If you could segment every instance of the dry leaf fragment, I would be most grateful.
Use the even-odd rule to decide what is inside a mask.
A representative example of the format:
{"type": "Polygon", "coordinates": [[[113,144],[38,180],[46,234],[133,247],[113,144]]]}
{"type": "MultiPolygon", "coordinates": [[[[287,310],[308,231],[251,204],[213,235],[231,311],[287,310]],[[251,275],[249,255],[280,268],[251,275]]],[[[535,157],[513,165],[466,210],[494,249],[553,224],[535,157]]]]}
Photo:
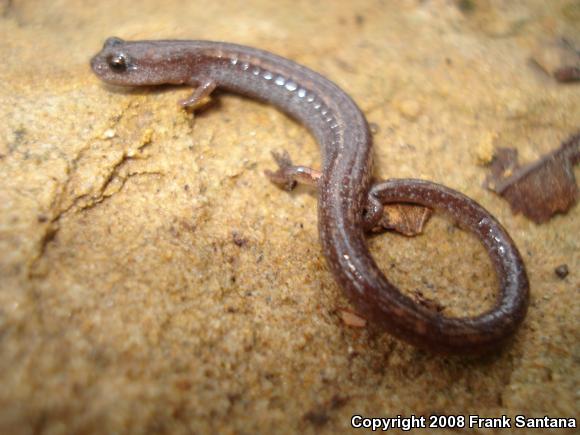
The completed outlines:
{"type": "Polygon", "coordinates": [[[565,83],[580,81],[580,50],[575,48],[573,42],[564,38],[553,41],[540,41],[532,54],[531,60],[545,72],[554,77],[558,82],[565,83]]]}
{"type": "Polygon", "coordinates": [[[514,213],[521,213],[538,224],[548,221],[554,214],[567,212],[575,203],[578,197],[578,189],[574,175],[573,166],[580,161],[580,132],[568,139],[556,150],[527,165],[520,167],[517,162],[517,150],[509,148],[499,148],[495,158],[492,163],[490,173],[484,183],[485,187],[499,194],[509,202],[514,213]]]}
{"type": "Polygon", "coordinates": [[[432,210],[423,206],[408,204],[389,204],[384,207],[382,216],[379,222],[370,232],[377,233],[382,232],[385,230],[394,230],[406,236],[411,237],[422,233],[425,225],[432,214],[432,210]]]}
{"type": "Polygon", "coordinates": [[[566,83],[580,81],[580,67],[567,66],[558,69],[554,71],[553,75],[559,82],[566,83]]]}

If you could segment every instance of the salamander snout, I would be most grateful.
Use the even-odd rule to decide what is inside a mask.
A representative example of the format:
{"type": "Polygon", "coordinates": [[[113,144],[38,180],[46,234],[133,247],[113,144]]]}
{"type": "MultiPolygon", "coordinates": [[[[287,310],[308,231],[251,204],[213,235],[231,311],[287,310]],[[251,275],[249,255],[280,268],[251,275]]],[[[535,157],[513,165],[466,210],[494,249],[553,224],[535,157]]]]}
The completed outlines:
{"type": "Polygon", "coordinates": [[[103,46],[103,50],[105,48],[119,46],[124,44],[125,42],[124,40],[118,37],[114,37],[114,36],[106,39],[103,46]]]}

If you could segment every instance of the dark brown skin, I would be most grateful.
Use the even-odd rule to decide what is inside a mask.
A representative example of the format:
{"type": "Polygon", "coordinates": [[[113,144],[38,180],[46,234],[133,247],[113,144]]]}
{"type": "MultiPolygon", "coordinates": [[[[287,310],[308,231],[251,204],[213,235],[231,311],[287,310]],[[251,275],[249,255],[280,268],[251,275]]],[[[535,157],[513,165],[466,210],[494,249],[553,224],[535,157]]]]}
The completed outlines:
{"type": "Polygon", "coordinates": [[[511,337],[525,317],[529,297],[528,282],[523,262],[511,238],[498,222],[478,204],[459,193],[438,184],[419,180],[390,180],[371,186],[372,156],[372,143],[366,119],[352,99],[336,85],[320,75],[291,61],[264,51],[227,43],[203,41],[147,41],[129,42],[109,37],[101,51],[90,61],[95,74],[107,83],[125,86],[169,84],[185,84],[197,87],[191,96],[180,103],[185,107],[194,107],[217,87],[249,96],[275,105],[303,123],[320,142],[322,153],[322,168],[320,172],[291,164],[287,155],[274,155],[280,167],[276,172],[266,174],[276,183],[290,189],[298,181],[317,184],[319,197],[319,230],[323,251],[333,275],[360,313],[398,337],[417,346],[436,352],[455,354],[479,354],[495,350],[511,337]],[[492,309],[476,317],[449,318],[414,301],[403,294],[385,278],[370,255],[365,239],[365,230],[373,227],[381,216],[383,204],[393,202],[415,203],[446,212],[481,239],[491,258],[499,279],[500,289],[496,304],[492,309]]]}

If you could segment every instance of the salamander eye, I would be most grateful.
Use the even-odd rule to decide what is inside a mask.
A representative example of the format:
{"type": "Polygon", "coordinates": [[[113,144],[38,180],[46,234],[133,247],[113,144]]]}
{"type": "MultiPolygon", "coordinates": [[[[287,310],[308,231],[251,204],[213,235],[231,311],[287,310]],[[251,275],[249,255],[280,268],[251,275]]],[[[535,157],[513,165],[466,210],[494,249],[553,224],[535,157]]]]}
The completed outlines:
{"type": "Polygon", "coordinates": [[[126,56],[123,54],[112,55],[108,60],[108,64],[111,69],[116,72],[123,72],[127,70],[128,64],[126,56]]]}

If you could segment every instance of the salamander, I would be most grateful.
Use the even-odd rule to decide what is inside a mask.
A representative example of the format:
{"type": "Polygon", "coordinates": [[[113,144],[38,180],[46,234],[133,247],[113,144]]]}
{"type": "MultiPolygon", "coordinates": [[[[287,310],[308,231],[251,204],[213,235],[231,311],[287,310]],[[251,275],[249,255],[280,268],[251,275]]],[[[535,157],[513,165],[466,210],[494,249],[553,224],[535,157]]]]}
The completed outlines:
{"type": "Polygon", "coordinates": [[[103,82],[119,86],[186,85],[196,87],[190,97],[180,101],[183,107],[194,108],[216,88],[245,95],[274,105],[299,121],[313,134],[321,148],[322,162],[320,171],[292,165],[287,156],[275,155],[280,169],[268,173],[272,181],[290,188],[296,181],[309,182],[318,186],[318,226],[322,251],[332,274],[360,314],[397,337],[421,348],[440,353],[473,355],[494,351],[511,338],[526,315],[529,297],[529,286],[524,263],[512,239],[497,220],[477,203],[460,193],[439,184],[416,179],[396,179],[375,183],[372,178],[372,139],[365,117],[353,99],[334,83],[321,75],[290,60],[262,50],[225,42],[174,40],[128,41],[114,37],[107,39],[102,49],[91,61],[92,70],[103,82]],[[480,238],[491,259],[497,275],[500,287],[495,305],[488,311],[473,317],[448,317],[413,300],[388,281],[371,256],[365,238],[366,233],[380,218],[384,205],[393,202],[415,203],[445,212],[480,238]]]}

